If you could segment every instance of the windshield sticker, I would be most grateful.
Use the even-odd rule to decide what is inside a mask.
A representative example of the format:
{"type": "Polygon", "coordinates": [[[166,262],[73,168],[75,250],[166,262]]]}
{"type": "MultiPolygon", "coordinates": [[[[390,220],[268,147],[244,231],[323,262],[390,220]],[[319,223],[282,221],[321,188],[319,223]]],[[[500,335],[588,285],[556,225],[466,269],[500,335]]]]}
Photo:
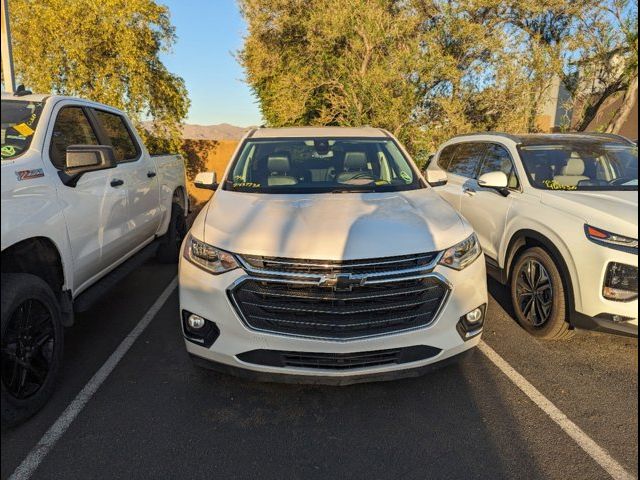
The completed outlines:
{"type": "Polygon", "coordinates": [[[548,189],[553,190],[562,190],[571,191],[576,190],[579,188],[575,185],[564,185],[559,183],[554,180],[544,180],[543,183],[548,189]]]}
{"type": "Polygon", "coordinates": [[[25,137],[27,137],[33,135],[34,131],[30,126],[25,123],[21,123],[21,124],[14,125],[12,128],[25,137]]]}
{"type": "Polygon", "coordinates": [[[11,145],[6,145],[8,146],[3,146],[0,151],[2,157],[10,157],[15,155],[16,153],[15,147],[11,145]]]}
{"type": "Polygon", "coordinates": [[[261,186],[261,184],[259,183],[247,182],[244,182],[240,183],[235,183],[234,182],[233,187],[244,188],[260,188],[261,186]]]}
{"type": "Polygon", "coordinates": [[[407,172],[403,171],[400,172],[400,177],[407,182],[411,182],[412,180],[410,176],[407,172]]]}
{"type": "Polygon", "coordinates": [[[17,171],[15,172],[17,177],[18,181],[28,180],[36,178],[43,177],[44,173],[43,169],[33,169],[31,170],[25,170],[17,171]]]}

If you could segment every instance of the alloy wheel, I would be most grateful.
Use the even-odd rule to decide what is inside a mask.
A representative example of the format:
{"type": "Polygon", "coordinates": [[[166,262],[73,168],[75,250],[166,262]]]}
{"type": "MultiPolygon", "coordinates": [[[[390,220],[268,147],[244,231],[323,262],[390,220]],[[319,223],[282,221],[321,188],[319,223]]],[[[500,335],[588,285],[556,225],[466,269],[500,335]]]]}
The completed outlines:
{"type": "Polygon", "coordinates": [[[523,263],[518,273],[516,282],[516,292],[520,310],[525,319],[534,327],[541,327],[548,321],[552,313],[553,299],[553,290],[549,274],[544,266],[538,260],[530,259],[523,263]]]}
{"type": "Polygon", "coordinates": [[[56,339],[53,319],[49,311],[44,304],[35,299],[28,299],[19,305],[13,312],[2,337],[1,350],[2,365],[1,370],[2,383],[7,392],[13,397],[20,400],[26,399],[36,394],[46,382],[53,361],[56,339]]]}

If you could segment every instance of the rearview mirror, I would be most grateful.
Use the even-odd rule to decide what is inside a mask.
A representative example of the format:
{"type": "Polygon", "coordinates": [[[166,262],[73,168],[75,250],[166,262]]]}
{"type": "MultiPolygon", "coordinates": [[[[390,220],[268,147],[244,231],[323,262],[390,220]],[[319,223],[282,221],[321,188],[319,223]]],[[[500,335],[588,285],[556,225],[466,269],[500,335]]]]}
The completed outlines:
{"type": "Polygon", "coordinates": [[[81,176],[85,173],[113,168],[117,166],[114,150],[112,146],[104,145],[69,145],[66,150],[65,165],[63,170],[59,171],[59,175],[62,181],[66,186],[75,187],[81,176]]]}
{"type": "Polygon", "coordinates": [[[484,174],[479,177],[477,182],[479,187],[495,189],[496,190],[505,196],[508,195],[508,177],[504,172],[500,171],[496,171],[490,172],[484,174]]]}
{"type": "Polygon", "coordinates": [[[448,180],[447,178],[447,174],[444,170],[436,169],[429,170],[429,169],[424,172],[427,182],[433,187],[441,186],[446,184],[448,180]]]}
{"type": "Polygon", "coordinates": [[[197,174],[194,180],[194,187],[201,189],[216,190],[218,186],[216,172],[202,172],[197,174]]]}

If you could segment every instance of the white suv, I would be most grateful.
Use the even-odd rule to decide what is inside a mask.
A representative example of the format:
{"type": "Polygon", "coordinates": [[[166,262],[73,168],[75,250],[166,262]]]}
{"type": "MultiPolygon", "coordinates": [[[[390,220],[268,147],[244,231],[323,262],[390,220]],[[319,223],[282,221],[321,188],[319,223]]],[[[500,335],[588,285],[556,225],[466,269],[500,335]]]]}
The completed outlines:
{"type": "Polygon", "coordinates": [[[542,338],[557,339],[570,335],[574,327],[636,335],[638,331],[638,223],[638,168],[637,145],[622,137],[603,134],[557,134],[516,136],[498,133],[459,135],[441,146],[426,171],[427,181],[473,225],[486,256],[489,273],[503,283],[510,285],[513,306],[518,322],[531,333],[542,338]]]}
{"type": "Polygon", "coordinates": [[[341,384],[416,375],[437,362],[463,354],[479,343],[487,300],[485,263],[477,239],[468,223],[427,185],[400,144],[385,131],[371,128],[324,128],[253,129],[241,142],[219,187],[212,173],[198,175],[195,185],[217,191],[196,219],[184,243],[179,273],[182,326],[187,350],[198,364],[259,379],[341,384]]]}

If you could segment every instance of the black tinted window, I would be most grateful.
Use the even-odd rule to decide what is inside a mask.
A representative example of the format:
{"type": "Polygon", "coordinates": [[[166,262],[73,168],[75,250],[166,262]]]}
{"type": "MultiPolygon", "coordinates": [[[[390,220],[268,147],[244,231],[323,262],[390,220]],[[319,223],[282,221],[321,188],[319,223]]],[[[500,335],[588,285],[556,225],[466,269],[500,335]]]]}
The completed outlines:
{"type": "Polygon", "coordinates": [[[447,171],[454,174],[470,178],[474,177],[478,165],[481,160],[486,148],[486,144],[472,143],[465,143],[463,144],[459,144],[454,156],[448,166],[447,171]]]}
{"type": "Polygon", "coordinates": [[[53,128],[52,137],[50,148],[50,157],[53,164],[56,168],[61,169],[65,167],[66,150],[69,145],[98,145],[97,137],[92,128],[82,108],[78,107],[64,107],[58,114],[53,128]]]}
{"type": "Polygon", "coordinates": [[[124,119],[119,115],[114,114],[107,112],[98,110],[94,110],[96,116],[101,125],[103,130],[114,149],[115,156],[117,162],[121,162],[133,160],[138,157],[138,150],[135,142],[125,123],[124,119]]]}
{"type": "Polygon", "coordinates": [[[443,169],[447,170],[450,162],[454,155],[456,151],[458,145],[451,145],[444,148],[440,154],[438,160],[438,165],[443,169]]]}
{"type": "Polygon", "coordinates": [[[479,172],[478,177],[486,173],[500,171],[505,173],[509,180],[509,188],[518,188],[518,180],[514,170],[513,164],[509,153],[503,146],[496,144],[490,144],[487,148],[486,153],[479,172]]]}

